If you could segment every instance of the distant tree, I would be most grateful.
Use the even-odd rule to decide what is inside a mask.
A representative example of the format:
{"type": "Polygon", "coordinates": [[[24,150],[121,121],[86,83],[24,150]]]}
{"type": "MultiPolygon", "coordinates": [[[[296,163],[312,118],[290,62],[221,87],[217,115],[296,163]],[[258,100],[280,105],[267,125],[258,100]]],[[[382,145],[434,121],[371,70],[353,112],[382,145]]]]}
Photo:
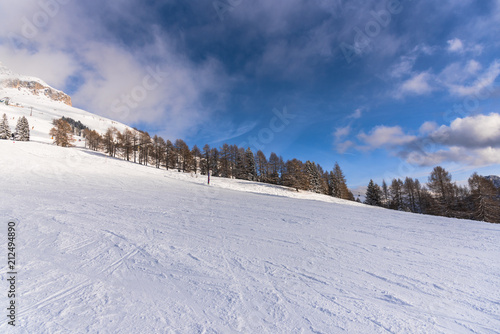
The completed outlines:
{"type": "Polygon", "coordinates": [[[389,205],[389,189],[385,180],[383,180],[381,190],[382,188],[382,203],[384,207],[388,207],[389,205]]]}
{"type": "Polygon", "coordinates": [[[117,133],[118,141],[119,145],[123,150],[123,154],[124,158],[128,161],[130,161],[130,156],[133,150],[133,145],[132,143],[133,139],[133,135],[132,131],[128,128],[127,128],[122,132],[124,133],[117,133]]]}
{"type": "Polygon", "coordinates": [[[171,169],[175,169],[177,159],[177,155],[174,146],[170,140],[167,140],[165,148],[166,158],[165,156],[166,164],[166,168],[167,170],[171,169]]]}
{"type": "Polygon", "coordinates": [[[218,148],[212,148],[210,151],[210,165],[211,175],[215,176],[219,176],[219,153],[217,149],[218,148]]]}
{"type": "Polygon", "coordinates": [[[245,169],[246,179],[252,181],[257,179],[256,174],[256,166],[253,152],[251,151],[250,147],[248,147],[245,153],[245,169]]]}
{"type": "Polygon", "coordinates": [[[315,163],[308,160],[305,164],[305,175],[307,179],[308,183],[308,190],[317,193],[321,193],[320,176],[318,170],[318,169],[315,163]]]}
{"type": "Polygon", "coordinates": [[[332,190],[332,196],[343,199],[350,199],[350,192],[347,187],[346,180],[345,176],[338,163],[336,162],[332,173],[330,173],[330,187],[332,190]]]}
{"type": "Polygon", "coordinates": [[[2,122],[0,124],[0,139],[10,139],[11,137],[11,133],[7,117],[5,113],[4,113],[2,118],[2,122]]]}
{"type": "Polygon", "coordinates": [[[64,147],[69,147],[73,146],[72,143],[74,141],[71,126],[65,121],[61,119],[52,121],[54,126],[49,133],[53,138],[56,145],[64,147]]]}
{"type": "Polygon", "coordinates": [[[149,162],[149,158],[151,149],[151,138],[148,132],[140,132],[139,135],[139,141],[138,145],[139,155],[139,163],[147,166],[149,162]]]}
{"type": "Polygon", "coordinates": [[[16,126],[15,139],[18,141],[29,141],[30,137],[30,133],[29,124],[27,119],[25,116],[21,116],[23,117],[19,118],[16,126]]]}
{"type": "Polygon", "coordinates": [[[286,171],[283,176],[283,185],[296,189],[297,192],[300,189],[308,189],[308,181],[303,171],[303,163],[297,159],[287,160],[286,164],[286,171]]]}
{"type": "Polygon", "coordinates": [[[267,182],[268,180],[268,162],[266,157],[263,152],[259,150],[256,155],[255,162],[256,162],[257,176],[259,181],[262,182],[267,182]]]}
{"type": "Polygon", "coordinates": [[[396,210],[404,210],[403,195],[403,182],[402,180],[398,178],[399,179],[393,179],[389,190],[391,197],[390,208],[396,210]]]}
{"type": "Polygon", "coordinates": [[[192,161],[192,171],[193,169],[196,175],[198,173],[199,165],[199,164],[201,160],[201,152],[197,146],[195,145],[194,145],[191,151],[192,161]]]}
{"type": "Polygon", "coordinates": [[[90,149],[95,151],[99,150],[101,143],[102,139],[100,135],[95,130],[91,130],[85,129],[84,131],[84,135],[86,144],[85,145],[90,149]]]}
{"type": "Polygon", "coordinates": [[[440,214],[446,216],[450,216],[450,207],[454,198],[454,194],[453,185],[451,181],[452,177],[445,169],[440,166],[436,166],[433,170],[429,176],[427,185],[430,190],[436,197],[438,201],[440,214]]]}
{"type": "Polygon", "coordinates": [[[116,128],[112,127],[109,127],[103,137],[104,146],[105,148],[105,152],[110,156],[114,157],[116,153],[117,142],[116,133],[117,133],[116,128]]]}
{"type": "Polygon", "coordinates": [[[202,154],[201,173],[203,175],[207,175],[209,170],[210,170],[210,147],[207,143],[206,145],[204,145],[202,154]]]}
{"type": "Polygon", "coordinates": [[[223,177],[228,178],[232,176],[232,173],[230,165],[231,165],[231,152],[230,147],[228,144],[224,143],[222,147],[220,149],[220,176],[223,177]]]}
{"type": "Polygon", "coordinates": [[[468,181],[471,191],[473,206],[474,209],[472,215],[472,219],[494,223],[500,223],[500,202],[498,198],[498,190],[492,181],[480,176],[475,172],[469,179],[468,181]]]}
{"type": "Polygon", "coordinates": [[[366,194],[366,198],[364,203],[369,205],[376,206],[382,206],[382,198],[381,200],[382,195],[382,191],[378,185],[372,180],[370,180],[370,181],[367,188],[366,194]]]}
{"type": "Polygon", "coordinates": [[[280,158],[275,154],[277,153],[272,152],[269,159],[269,173],[270,171],[269,179],[269,183],[274,184],[279,184],[280,182],[280,172],[279,174],[280,166],[280,158]]]}

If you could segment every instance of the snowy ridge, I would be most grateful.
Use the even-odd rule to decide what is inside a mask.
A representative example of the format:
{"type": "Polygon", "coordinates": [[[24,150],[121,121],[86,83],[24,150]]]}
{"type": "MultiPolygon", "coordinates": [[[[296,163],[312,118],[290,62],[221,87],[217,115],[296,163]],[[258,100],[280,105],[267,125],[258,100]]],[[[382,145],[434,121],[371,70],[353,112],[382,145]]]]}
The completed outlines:
{"type": "Polygon", "coordinates": [[[46,86],[52,88],[45,82],[39,78],[23,75],[17,74],[13,72],[8,68],[5,66],[0,62],[0,83],[7,80],[14,80],[16,79],[24,81],[28,81],[37,82],[44,86],[46,86]]]}
{"type": "MultiPolygon", "coordinates": [[[[500,225],[419,215],[339,202],[333,203],[248,193],[258,187],[250,182],[213,178],[210,187],[200,177],[138,165],[79,148],[67,149],[41,143],[0,141],[2,176],[0,198],[0,211],[4,219],[18,220],[19,246],[19,325],[15,333],[350,333],[496,333],[500,327],[500,261],[500,225]]],[[[0,284],[5,287],[7,267],[5,262],[0,267],[0,284]]],[[[5,317],[0,322],[0,332],[10,333],[5,317]]],[[[1,294],[0,305],[6,305],[6,294],[1,294]]],[[[269,192],[286,192],[276,187],[269,192]]],[[[6,249],[3,237],[0,246],[6,249]]]]}
{"type": "MultiPolygon", "coordinates": [[[[9,98],[9,105],[0,102],[0,117],[4,113],[7,115],[11,129],[14,129],[18,118],[22,116],[26,116],[30,125],[31,135],[31,140],[39,142],[52,143],[52,139],[49,135],[49,131],[53,127],[52,120],[60,118],[64,116],[78,121],[103,135],[109,127],[114,126],[121,132],[126,128],[132,129],[126,125],[101,116],[96,115],[81,109],[70,106],[62,102],[52,100],[43,95],[36,95],[26,89],[22,89],[6,88],[4,87],[0,89],[0,99],[9,98]]],[[[20,78],[16,74],[12,74],[10,70],[0,66],[0,78],[20,78]]],[[[20,76],[25,80],[37,79],[40,84],[47,85],[42,81],[36,78],[20,76]]],[[[75,144],[80,147],[85,144],[77,140],[82,138],[76,137],[77,141],[75,144]]]]}

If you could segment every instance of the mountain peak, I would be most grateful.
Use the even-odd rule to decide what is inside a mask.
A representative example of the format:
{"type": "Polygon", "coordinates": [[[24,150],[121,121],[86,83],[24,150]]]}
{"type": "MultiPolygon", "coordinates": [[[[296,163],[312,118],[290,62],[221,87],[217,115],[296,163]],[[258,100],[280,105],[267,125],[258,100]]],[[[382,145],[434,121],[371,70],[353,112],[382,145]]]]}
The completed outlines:
{"type": "Polygon", "coordinates": [[[56,89],[50,86],[45,82],[39,78],[17,74],[12,71],[0,62],[0,90],[6,90],[7,95],[9,89],[16,89],[20,91],[28,92],[30,94],[39,96],[42,95],[54,101],[60,101],[72,107],[71,97],[63,92],[56,89]]]}

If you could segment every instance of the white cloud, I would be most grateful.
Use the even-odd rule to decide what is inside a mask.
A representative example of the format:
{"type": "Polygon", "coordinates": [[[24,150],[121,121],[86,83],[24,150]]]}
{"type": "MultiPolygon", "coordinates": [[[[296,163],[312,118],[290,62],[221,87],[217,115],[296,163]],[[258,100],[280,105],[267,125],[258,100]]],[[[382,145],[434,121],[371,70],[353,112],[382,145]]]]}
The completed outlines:
{"type": "Polygon", "coordinates": [[[348,118],[357,119],[361,118],[363,110],[361,109],[363,108],[357,108],[354,112],[347,117],[348,118]]]}
{"type": "MultiPolygon", "coordinates": [[[[214,108],[207,108],[205,96],[211,95],[211,103],[224,103],[224,94],[228,88],[228,78],[220,63],[210,58],[198,63],[193,63],[183,56],[183,50],[174,37],[168,33],[152,28],[148,40],[143,42],[142,48],[129,48],[111,35],[109,28],[93,16],[93,3],[66,3],[56,1],[59,5],[46,22],[38,27],[32,36],[26,36],[26,31],[36,15],[47,14],[37,1],[9,1],[0,5],[0,21],[2,26],[9,28],[0,33],[0,61],[15,72],[39,77],[55,88],[65,90],[65,85],[73,75],[84,80],[72,95],[73,105],[126,123],[154,123],[161,135],[186,138],[210,118],[214,108]],[[165,75],[159,86],[144,92],[144,78],[158,67],[165,75]],[[134,94],[139,98],[131,101],[134,107],[115,112],[117,104],[124,105],[123,97],[134,94]]],[[[127,22],[134,24],[144,19],[141,6],[137,6],[133,15],[120,6],[111,4],[103,5],[108,14],[127,15],[127,22]]],[[[132,8],[138,4],[131,0],[126,5],[132,8]]]]}
{"type": "Polygon", "coordinates": [[[392,147],[404,145],[414,141],[417,137],[410,135],[404,133],[401,127],[397,126],[392,127],[380,126],[376,126],[368,135],[362,132],[356,137],[369,147],[369,148],[374,149],[384,147],[392,147]]]}
{"type": "Polygon", "coordinates": [[[456,38],[447,41],[448,45],[448,51],[453,52],[461,52],[464,50],[464,46],[462,41],[460,39],[456,38]]]}
{"type": "Polygon", "coordinates": [[[495,147],[500,148],[500,114],[496,113],[492,113],[488,115],[479,115],[456,119],[448,126],[443,125],[429,135],[433,139],[440,144],[452,146],[456,146],[472,148],[476,148],[495,147]]]}
{"type": "Polygon", "coordinates": [[[419,129],[419,133],[423,135],[431,133],[435,131],[438,127],[438,126],[435,122],[431,122],[429,121],[422,124],[422,125],[419,129]]]}
{"type": "Polygon", "coordinates": [[[427,94],[433,91],[435,89],[428,82],[433,78],[430,74],[426,72],[421,72],[423,73],[416,74],[409,79],[404,82],[403,83],[400,90],[402,94],[406,94],[423,95],[427,94]]]}
{"type": "Polygon", "coordinates": [[[337,128],[334,133],[335,138],[337,139],[341,139],[341,138],[349,135],[351,131],[351,127],[350,126],[346,126],[346,127],[337,128]]]}
{"type": "MultiPolygon", "coordinates": [[[[500,61],[497,59],[491,63],[489,67],[473,82],[469,84],[459,84],[451,80],[447,80],[445,83],[449,90],[450,94],[460,96],[467,96],[477,94],[482,90],[492,85],[500,74],[500,61]]],[[[479,69],[477,64],[469,62],[464,70],[464,72],[470,71],[471,69],[478,71],[479,69]]]]}

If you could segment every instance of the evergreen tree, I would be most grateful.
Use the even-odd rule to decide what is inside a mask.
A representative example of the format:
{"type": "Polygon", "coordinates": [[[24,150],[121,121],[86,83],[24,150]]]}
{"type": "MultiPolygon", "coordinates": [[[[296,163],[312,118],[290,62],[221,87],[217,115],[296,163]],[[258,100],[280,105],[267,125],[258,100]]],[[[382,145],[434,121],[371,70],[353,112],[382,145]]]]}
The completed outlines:
{"type": "Polygon", "coordinates": [[[280,182],[280,172],[279,174],[280,168],[280,158],[275,154],[277,153],[272,152],[269,159],[269,174],[270,172],[269,179],[269,183],[274,184],[279,184],[280,182]]]}
{"type": "Polygon", "coordinates": [[[500,223],[500,202],[498,198],[498,191],[492,181],[480,176],[475,172],[468,180],[471,192],[474,209],[472,215],[472,219],[494,223],[500,223]]]}
{"type": "Polygon", "coordinates": [[[257,179],[256,176],[256,166],[254,158],[254,155],[250,148],[251,147],[248,147],[245,153],[245,161],[246,179],[252,181],[257,179]]]}
{"type": "Polygon", "coordinates": [[[364,203],[369,205],[376,206],[382,206],[381,198],[382,196],[382,192],[378,184],[374,183],[373,180],[370,180],[366,193],[366,198],[364,203]]]}
{"type": "Polygon", "coordinates": [[[256,155],[256,165],[258,180],[261,182],[268,182],[268,162],[266,157],[263,152],[259,150],[256,155]]]}
{"type": "Polygon", "coordinates": [[[402,210],[404,209],[403,196],[402,192],[403,190],[403,182],[402,180],[398,178],[399,179],[393,179],[389,190],[391,197],[390,208],[396,210],[402,210]]]}
{"type": "Polygon", "coordinates": [[[23,117],[19,118],[16,126],[15,133],[15,140],[20,141],[29,141],[30,135],[29,123],[25,116],[21,116],[23,117]]]}
{"type": "Polygon", "coordinates": [[[330,187],[332,188],[332,196],[343,199],[350,199],[351,197],[350,191],[348,190],[345,177],[338,163],[336,161],[333,171],[330,178],[331,178],[331,183],[330,187]]]}
{"type": "Polygon", "coordinates": [[[51,130],[49,134],[53,137],[54,143],[59,146],[66,147],[74,146],[71,143],[74,141],[72,132],[71,127],[67,122],[61,119],[52,121],[54,126],[51,130]]]}
{"type": "Polygon", "coordinates": [[[5,113],[4,113],[2,118],[2,122],[0,124],[0,139],[10,139],[11,137],[11,133],[7,117],[5,113]]]}
{"type": "Polygon", "coordinates": [[[229,145],[225,143],[220,149],[220,176],[223,177],[228,178],[232,176],[232,172],[230,163],[231,161],[231,151],[229,145]]]}
{"type": "Polygon", "coordinates": [[[382,203],[384,207],[388,207],[389,205],[389,190],[387,185],[385,181],[386,180],[383,180],[382,185],[382,203]]]}
{"type": "Polygon", "coordinates": [[[308,181],[308,190],[314,192],[319,193],[320,191],[320,175],[319,175],[317,167],[314,162],[306,161],[305,166],[305,174],[308,181]]]}

